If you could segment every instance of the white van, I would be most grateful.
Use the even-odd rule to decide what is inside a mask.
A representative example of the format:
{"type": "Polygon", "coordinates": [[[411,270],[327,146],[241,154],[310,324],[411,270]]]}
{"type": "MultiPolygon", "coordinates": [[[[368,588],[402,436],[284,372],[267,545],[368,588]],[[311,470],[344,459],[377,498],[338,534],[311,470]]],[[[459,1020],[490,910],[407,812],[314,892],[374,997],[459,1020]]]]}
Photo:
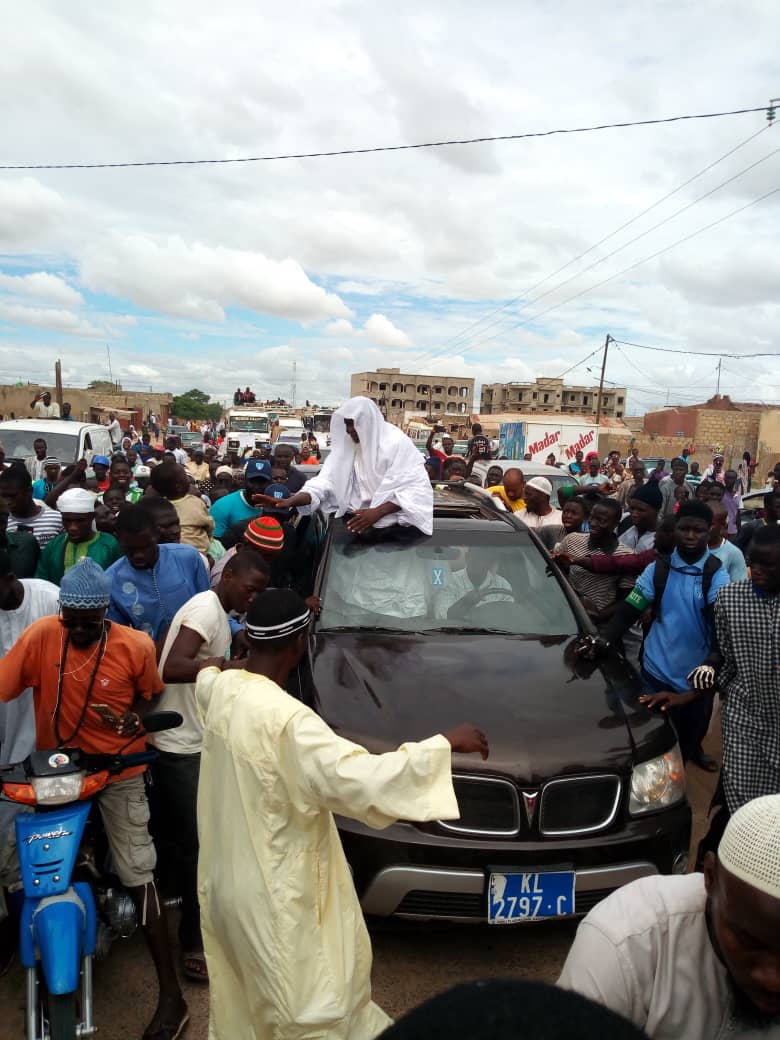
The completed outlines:
{"type": "Polygon", "coordinates": [[[58,458],[64,467],[84,458],[90,463],[94,455],[111,456],[113,448],[108,428],[97,424],[55,419],[25,419],[0,422],[0,442],[3,446],[7,462],[24,462],[26,458],[34,456],[33,442],[42,438],[46,443],[48,456],[58,458]]]}

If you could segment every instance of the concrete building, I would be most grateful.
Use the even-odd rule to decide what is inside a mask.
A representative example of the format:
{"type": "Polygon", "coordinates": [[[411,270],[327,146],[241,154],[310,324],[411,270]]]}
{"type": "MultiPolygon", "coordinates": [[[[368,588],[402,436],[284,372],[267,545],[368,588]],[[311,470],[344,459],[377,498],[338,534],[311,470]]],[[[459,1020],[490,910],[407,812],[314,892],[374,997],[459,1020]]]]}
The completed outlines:
{"type": "Polygon", "coordinates": [[[780,455],[780,407],[756,403],[733,402],[728,395],[716,395],[701,404],[679,407],[672,407],[647,413],[644,418],[644,435],[653,438],[677,438],[692,445],[697,456],[706,457],[717,451],[724,453],[726,466],[736,466],[741,459],[744,451],[749,451],[754,459],[758,460],[759,469],[769,468],[780,455]]]}
{"type": "MultiPolygon", "coordinates": [[[[595,414],[598,406],[598,387],[592,387],[564,385],[563,380],[558,378],[539,378],[532,383],[508,383],[482,384],[480,410],[481,415],[512,412],[579,415],[595,414]]],[[[622,419],[626,412],[627,390],[623,388],[610,386],[603,391],[601,413],[606,418],[622,419]]]]}
{"type": "Polygon", "coordinates": [[[351,374],[351,396],[365,396],[376,402],[389,420],[401,426],[409,413],[424,417],[440,418],[463,422],[468,421],[474,406],[474,379],[461,376],[453,377],[401,373],[400,368],[380,368],[374,371],[351,374]]]}

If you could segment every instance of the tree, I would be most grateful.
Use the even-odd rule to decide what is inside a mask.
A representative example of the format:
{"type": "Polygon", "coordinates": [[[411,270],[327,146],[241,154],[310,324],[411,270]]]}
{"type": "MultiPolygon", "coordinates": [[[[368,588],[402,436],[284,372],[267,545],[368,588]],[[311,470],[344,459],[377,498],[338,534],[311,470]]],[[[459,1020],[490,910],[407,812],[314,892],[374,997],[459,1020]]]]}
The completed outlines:
{"type": "Polygon", "coordinates": [[[210,395],[196,389],[192,389],[181,395],[177,395],[173,397],[171,408],[172,414],[182,419],[199,420],[209,419],[215,421],[222,416],[222,406],[218,403],[210,403],[210,395]]]}
{"type": "Polygon", "coordinates": [[[88,385],[87,390],[94,391],[100,393],[114,394],[117,393],[117,384],[106,380],[93,380],[88,385]]]}

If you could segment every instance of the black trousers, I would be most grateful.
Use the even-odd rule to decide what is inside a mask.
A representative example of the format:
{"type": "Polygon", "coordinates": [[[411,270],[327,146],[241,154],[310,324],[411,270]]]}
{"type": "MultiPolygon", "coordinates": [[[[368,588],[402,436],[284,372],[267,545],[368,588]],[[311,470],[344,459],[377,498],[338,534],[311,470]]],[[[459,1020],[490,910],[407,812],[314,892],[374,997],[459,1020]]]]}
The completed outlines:
{"type": "Polygon", "coordinates": [[[198,834],[197,829],[197,795],[200,766],[200,754],[185,755],[159,751],[159,757],[152,766],[160,828],[170,855],[177,888],[182,900],[179,939],[184,952],[202,950],[199,902],[197,892],[198,834]]]}

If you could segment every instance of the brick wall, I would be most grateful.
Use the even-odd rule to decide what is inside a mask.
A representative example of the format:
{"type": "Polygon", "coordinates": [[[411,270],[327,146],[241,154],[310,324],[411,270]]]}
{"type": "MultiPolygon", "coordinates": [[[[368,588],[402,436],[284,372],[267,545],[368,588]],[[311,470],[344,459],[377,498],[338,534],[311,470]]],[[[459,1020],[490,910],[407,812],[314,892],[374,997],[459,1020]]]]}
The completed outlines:
{"type": "Polygon", "coordinates": [[[759,429],[762,411],[725,411],[713,409],[702,409],[698,411],[695,435],[695,441],[697,452],[710,455],[716,450],[724,452],[726,468],[736,467],[742,457],[744,451],[749,451],[754,458],[757,453],[759,429]]]}

